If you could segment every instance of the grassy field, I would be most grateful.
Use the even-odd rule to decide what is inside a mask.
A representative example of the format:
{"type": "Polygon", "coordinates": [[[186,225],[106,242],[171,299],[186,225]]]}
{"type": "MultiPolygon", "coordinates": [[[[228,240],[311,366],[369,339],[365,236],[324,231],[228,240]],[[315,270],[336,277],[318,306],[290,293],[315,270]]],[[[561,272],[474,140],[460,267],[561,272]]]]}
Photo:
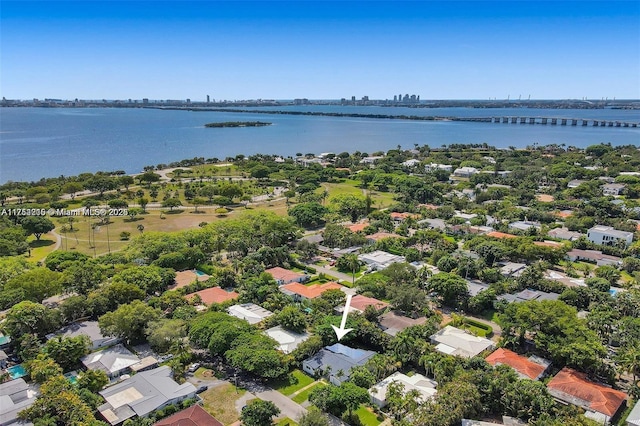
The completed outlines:
{"type": "Polygon", "coordinates": [[[30,255],[26,258],[30,261],[34,261],[37,262],[42,260],[51,252],[55,249],[56,241],[56,237],[52,232],[42,235],[40,240],[36,240],[36,237],[30,236],[27,240],[30,251],[30,255]]]}
{"type": "Polygon", "coordinates": [[[241,397],[246,391],[235,387],[231,384],[226,384],[221,386],[208,390],[199,395],[203,398],[203,408],[222,423],[228,425],[239,420],[239,414],[235,408],[235,401],[241,397]]]}
{"type": "Polygon", "coordinates": [[[293,396],[292,400],[297,403],[301,404],[308,400],[309,396],[314,389],[320,386],[326,386],[326,383],[322,382],[317,382],[317,383],[310,387],[293,396]]]}
{"type": "Polygon", "coordinates": [[[360,421],[363,426],[377,426],[385,420],[381,417],[378,417],[370,408],[363,405],[361,405],[359,409],[354,413],[359,417],[360,421]]]}
{"type": "Polygon", "coordinates": [[[300,370],[295,370],[289,374],[288,378],[275,382],[271,383],[271,387],[286,396],[288,396],[292,394],[306,386],[314,382],[314,379],[308,376],[300,370]]]}
{"type": "MultiPolygon", "coordinates": [[[[363,189],[359,187],[361,181],[349,179],[345,179],[338,183],[322,183],[320,188],[316,190],[317,193],[321,193],[326,190],[328,193],[328,197],[329,201],[333,197],[339,195],[348,195],[365,196],[363,189]]],[[[393,198],[394,194],[386,192],[381,192],[368,190],[367,192],[371,197],[373,201],[373,208],[382,208],[390,206],[394,202],[393,198]]]]}
{"type": "Polygon", "coordinates": [[[283,419],[282,419],[275,424],[278,426],[298,426],[298,423],[287,417],[283,419]]]}

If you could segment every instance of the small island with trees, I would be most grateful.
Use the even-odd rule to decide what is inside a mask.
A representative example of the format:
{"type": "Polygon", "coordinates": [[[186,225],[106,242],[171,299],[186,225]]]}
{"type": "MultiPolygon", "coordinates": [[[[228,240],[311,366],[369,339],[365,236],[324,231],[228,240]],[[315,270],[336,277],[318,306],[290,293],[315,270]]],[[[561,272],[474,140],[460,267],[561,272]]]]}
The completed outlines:
{"type": "Polygon", "coordinates": [[[210,128],[217,128],[238,127],[259,127],[268,126],[273,123],[267,122],[254,121],[250,122],[239,122],[235,121],[233,122],[217,122],[209,123],[205,124],[205,127],[210,128]]]}

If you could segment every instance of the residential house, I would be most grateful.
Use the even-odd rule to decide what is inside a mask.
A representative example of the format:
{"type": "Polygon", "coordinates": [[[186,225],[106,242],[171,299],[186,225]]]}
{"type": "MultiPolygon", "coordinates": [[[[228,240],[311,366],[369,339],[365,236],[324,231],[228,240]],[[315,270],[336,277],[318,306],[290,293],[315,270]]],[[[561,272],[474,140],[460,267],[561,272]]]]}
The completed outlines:
{"type": "Polygon", "coordinates": [[[447,227],[445,221],[442,219],[433,218],[435,219],[424,219],[417,222],[418,226],[425,228],[441,230],[444,231],[447,227]]]}
{"type": "Polygon", "coordinates": [[[609,226],[597,225],[587,230],[587,236],[588,240],[595,244],[602,245],[613,245],[624,244],[625,247],[631,245],[633,238],[633,233],[631,232],[617,230],[609,226]]]}
{"type": "Polygon", "coordinates": [[[469,358],[473,357],[488,349],[493,349],[494,344],[491,340],[473,335],[463,330],[451,326],[447,326],[442,329],[430,337],[432,344],[436,345],[435,349],[442,353],[469,358]]]}
{"type": "Polygon", "coordinates": [[[486,356],[486,361],[493,366],[502,365],[506,365],[514,369],[519,376],[526,379],[537,380],[543,377],[551,364],[550,362],[541,358],[533,356],[528,358],[517,354],[514,352],[503,348],[499,348],[487,357],[486,356]]]}
{"type": "Polygon", "coordinates": [[[298,283],[306,282],[309,278],[309,276],[302,274],[280,267],[273,267],[275,268],[266,269],[265,272],[269,274],[274,278],[278,285],[286,284],[294,282],[300,282],[298,283]]]}
{"type": "Polygon", "coordinates": [[[583,180],[575,179],[570,181],[569,181],[567,185],[568,188],[576,188],[587,181],[583,180]]]}
{"type": "Polygon", "coordinates": [[[358,255],[358,259],[368,265],[372,269],[378,270],[382,270],[386,268],[392,264],[397,263],[405,262],[407,260],[402,256],[395,255],[381,250],[377,250],[370,253],[366,253],[358,255]]]}
{"type": "Polygon", "coordinates": [[[207,306],[213,304],[218,304],[237,299],[239,296],[239,294],[233,291],[227,291],[219,287],[214,287],[188,294],[184,297],[189,301],[197,295],[199,296],[203,304],[207,306]]]}
{"type": "Polygon", "coordinates": [[[120,344],[92,353],[81,358],[81,361],[86,368],[90,370],[101,370],[105,372],[109,378],[115,378],[129,371],[131,366],[140,362],[140,358],[134,354],[122,345],[120,344]]]}
{"type": "Polygon", "coordinates": [[[352,232],[362,232],[369,224],[368,222],[365,222],[361,223],[356,223],[351,225],[347,225],[346,228],[350,230],[352,232]]]}
{"type": "Polygon", "coordinates": [[[566,286],[571,287],[586,286],[584,279],[580,278],[573,278],[562,272],[548,269],[544,273],[544,278],[550,280],[559,282],[566,286]]]}
{"type": "Polygon", "coordinates": [[[403,162],[402,163],[403,166],[408,167],[414,167],[420,164],[420,160],[414,159],[410,159],[403,162]]]}
{"type": "Polygon", "coordinates": [[[403,237],[399,235],[394,233],[383,232],[379,232],[377,233],[371,234],[366,236],[367,241],[370,243],[374,243],[383,239],[388,238],[401,238],[403,237]]]}
{"type": "Polygon", "coordinates": [[[618,413],[625,403],[627,395],[622,392],[600,384],[588,380],[586,375],[575,370],[565,367],[547,384],[547,388],[552,396],[563,403],[576,405],[586,410],[585,416],[597,421],[601,424],[609,424],[610,420],[618,413]]]}
{"type": "Polygon", "coordinates": [[[481,292],[486,290],[490,287],[488,285],[484,283],[479,281],[475,281],[467,280],[467,285],[469,296],[473,297],[477,295],[481,292]]]}
{"type": "Polygon", "coordinates": [[[292,297],[297,301],[308,300],[316,298],[326,291],[335,289],[342,290],[343,286],[335,282],[330,282],[322,284],[315,284],[307,286],[299,283],[290,283],[279,287],[280,291],[292,297]]]}
{"type": "Polygon", "coordinates": [[[170,286],[170,289],[178,289],[189,285],[196,282],[202,282],[208,280],[210,276],[201,272],[199,273],[194,270],[186,270],[177,272],[176,271],[175,284],[176,285],[170,286]]]}
{"type": "Polygon", "coordinates": [[[417,216],[414,214],[403,212],[404,213],[398,212],[392,212],[391,211],[390,216],[393,221],[397,223],[401,223],[402,222],[408,218],[414,218],[417,216]]]}
{"type": "Polygon", "coordinates": [[[453,171],[453,166],[451,165],[445,164],[432,163],[425,165],[425,172],[428,172],[427,173],[439,170],[443,170],[449,172],[453,171]]]}
{"type": "Polygon", "coordinates": [[[559,294],[555,293],[549,293],[541,291],[530,289],[526,289],[514,294],[506,294],[498,295],[497,298],[498,301],[504,301],[508,303],[512,303],[529,301],[534,300],[540,301],[545,300],[556,300],[559,298],[559,294]]]}
{"type": "Polygon", "coordinates": [[[615,196],[619,196],[624,190],[625,189],[625,185],[623,184],[610,183],[603,185],[602,188],[603,195],[615,196]]]}
{"type": "MultiPolygon", "coordinates": [[[[350,305],[349,313],[354,312],[363,313],[368,306],[373,306],[378,312],[385,309],[390,305],[387,303],[374,298],[368,297],[359,294],[352,297],[350,305]]],[[[341,305],[337,307],[336,306],[335,311],[340,314],[344,311],[344,307],[345,306],[341,305]]]]}
{"type": "Polygon", "coordinates": [[[265,309],[258,305],[251,303],[246,303],[244,304],[234,305],[227,308],[227,312],[231,315],[237,318],[243,319],[252,324],[256,324],[262,321],[273,314],[271,311],[265,309]]]}
{"type": "Polygon", "coordinates": [[[505,233],[497,231],[491,231],[493,232],[488,232],[486,235],[493,238],[500,239],[506,239],[517,238],[517,236],[512,234],[505,233]]]}
{"type": "Polygon", "coordinates": [[[640,401],[638,401],[635,405],[632,410],[629,414],[626,420],[626,426],[640,426],[640,401]]]}
{"type": "Polygon", "coordinates": [[[179,403],[186,399],[196,397],[196,387],[188,381],[180,385],[173,380],[171,368],[166,365],[152,370],[140,372],[113,386],[106,388],[98,393],[105,399],[106,403],[98,407],[98,411],[110,425],[118,425],[133,417],[146,417],[153,412],[168,405],[179,403]]]}
{"type": "Polygon", "coordinates": [[[505,263],[501,263],[501,267],[500,271],[503,276],[508,277],[517,277],[521,275],[524,271],[527,265],[522,263],[508,262],[503,262],[505,263]]]}
{"type": "Polygon", "coordinates": [[[135,373],[142,371],[150,370],[154,368],[158,367],[158,360],[152,356],[148,356],[143,358],[137,363],[130,366],[131,371],[135,373]]]}
{"type": "Polygon", "coordinates": [[[473,167],[461,167],[459,168],[458,168],[453,171],[453,175],[457,177],[461,177],[468,178],[478,173],[478,169],[477,169],[473,167]]]}
{"type": "Polygon", "coordinates": [[[427,320],[426,317],[422,317],[415,319],[400,315],[392,311],[389,311],[380,316],[378,320],[380,328],[386,333],[392,336],[394,336],[401,331],[412,326],[424,324],[427,320]]]}
{"type": "Polygon", "coordinates": [[[97,321],[84,321],[82,322],[74,323],[60,330],[55,334],[50,334],[45,337],[49,340],[57,336],[68,337],[76,337],[82,335],[87,336],[91,344],[91,350],[94,351],[101,348],[114,345],[120,342],[120,338],[109,336],[104,336],[101,331],[97,321]]]}
{"type": "Polygon", "coordinates": [[[10,425],[17,424],[24,425],[18,418],[18,413],[30,407],[35,402],[37,393],[31,388],[27,384],[24,379],[18,378],[0,384],[0,425],[10,425]]]}
{"type": "Polygon", "coordinates": [[[550,237],[564,240],[573,241],[577,240],[585,234],[577,232],[571,231],[566,228],[562,227],[563,228],[556,228],[548,231],[547,235],[550,237]]]}
{"type": "Polygon", "coordinates": [[[411,391],[415,391],[419,394],[419,399],[424,402],[433,397],[437,392],[437,383],[420,374],[416,374],[409,376],[399,372],[395,372],[375,385],[370,388],[369,391],[371,402],[381,408],[387,405],[386,397],[388,386],[395,382],[403,385],[405,394],[411,391]]]}
{"type": "Polygon", "coordinates": [[[514,222],[513,222],[508,225],[509,229],[517,231],[526,232],[530,231],[531,227],[539,231],[541,229],[541,225],[539,222],[525,221],[516,221],[514,222]]]}
{"type": "Polygon", "coordinates": [[[178,412],[155,423],[154,426],[223,426],[223,424],[213,417],[198,404],[191,405],[192,406],[178,412]]]}
{"type": "Polygon", "coordinates": [[[361,349],[352,348],[339,343],[329,346],[327,346],[311,357],[303,361],[302,365],[304,371],[313,376],[327,374],[330,382],[337,386],[344,382],[349,380],[351,369],[354,367],[363,365],[372,357],[376,354],[375,352],[361,349]]]}
{"type": "Polygon", "coordinates": [[[288,330],[280,326],[276,326],[264,331],[264,334],[273,339],[279,344],[279,348],[283,353],[288,354],[294,351],[300,344],[308,339],[310,336],[307,332],[298,333],[288,330]]]}
{"type": "Polygon", "coordinates": [[[619,257],[604,254],[600,251],[596,250],[592,250],[572,249],[567,254],[567,258],[572,261],[584,261],[595,262],[599,266],[610,265],[617,266],[622,264],[622,259],[619,257]]]}

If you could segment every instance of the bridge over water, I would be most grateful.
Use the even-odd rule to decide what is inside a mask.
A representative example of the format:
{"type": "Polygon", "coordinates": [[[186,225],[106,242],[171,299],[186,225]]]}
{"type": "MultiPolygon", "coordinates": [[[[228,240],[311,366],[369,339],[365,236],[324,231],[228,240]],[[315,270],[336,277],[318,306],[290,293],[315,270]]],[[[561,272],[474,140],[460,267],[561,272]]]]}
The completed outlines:
{"type": "Polygon", "coordinates": [[[545,117],[528,117],[506,116],[500,117],[457,117],[452,119],[452,121],[480,122],[510,124],[531,124],[571,126],[614,127],[619,127],[636,128],[640,126],[640,123],[612,120],[590,119],[562,118],[554,117],[553,118],[545,117]]]}

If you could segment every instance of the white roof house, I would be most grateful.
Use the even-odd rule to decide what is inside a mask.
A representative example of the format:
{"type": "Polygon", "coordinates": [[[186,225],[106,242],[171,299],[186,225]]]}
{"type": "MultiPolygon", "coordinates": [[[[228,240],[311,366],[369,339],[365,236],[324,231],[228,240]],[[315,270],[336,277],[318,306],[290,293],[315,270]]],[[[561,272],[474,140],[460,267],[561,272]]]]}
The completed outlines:
{"type": "Polygon", "coordinates": [[[414,159],[410,159],[403,162],[402,165],[406,167],[413,167],[420,163],[420,160],[414,159]]]}
{"type": "Polygon", "coordinates": [[[462,177],[470,177],[478,173],[477,169],[473,167],[461,167],[456,169],[455,169],[453,173],[455,176],[462,177]]]}
{"type": "Polygon", "coordinates": [[[620,242],[623,242],[627,246],[631,245],[633,238],[633,233],[625,231],[617,230],[610,226],[597,225],[587,230],[587,236],[588,240],[595,244],[604,245],[616,245],[620,242]]]}
{"type": "Polygon", "coordinates": [[[18,413],[28,408],[35,402],[36,392],[28,386],[24,379],[20,378],[0,384],[0,425],[11,425],[18,422],[18,413]]]}
{"type": "Polygon", "coordinates": [[[447,326],[431,336],[431,340],[432,344],[436,345],[436,350],[442,353],[469,358],[473,357],[488,349],[493,349],[494,345],[491,340],[473,335],[457,328],[451,326],[447,326]]]}
{"type": "Polygon", "coordinates": [[[402,256],[394,255],[390,253],[381,250],[377,250],[370,253],[360,254],[358,257],[358,259],[370,266],[378,270],[384,269],[394,263],[404,262],[407,260],[402,256]]]}
{"type": "Polygon", "coordinates": [[[256,324],[260,322],[274,313],[265,309],[258,305],[251,303],[244,303],[246,304],[241,304],[230,306],[227,310],[228,313],[233,316],[245,320],[251,324],[256,324]]]}
{"type": "Polygon", "coordinates": [[[434,396],[436,392],[437,383],[420,374],[415,374],[412,376],[408,376],[399,372],[396,372],[381,381],[369,389],[369,393],[371,398],[371,402],[381,408],[387,405],[386,399],[386,395],[388,387],[391,383],[396,382],[403,385],[405,394],[413,390],[418,392],[423,402],[434,396]]]}
{"type": "Polygon", "coordinates": [[[279,348],[283,353],[288,354],[294,351],[300,344],[308,339],[310,336],[307,332],[298,333],[284,329],[280,326],[277,326],[264,331],[265,334],[275,340],[280,345],[279,348]]]}
{"type": "Polygon", "coordinates": [[[123,346],[120,344],[101,351],[95,352],[85,356],[81,360],[84,365],[87,369],[104,371],[109,377],[114,378],[125,372],[133,365],[138,363],[141,361],[139,357],[135,355],[123,346]]]}
{"type": "Polygon", "coordinates": [[[107,401],[97,409],[110,424],[115,425],[119,424],[130,418],[137,416],[144,417],[154,411],[169,405],[196,396],[196,388],[193,384],[186,382],[180,385],[173,380],[170,367],[164,366],[155,369],[138,373],[127,379],[98,393],[107,401]]]}
{"type": "Polygon", "coordinates": [[[631,412],[629,414],[626,421],[627,425],[628,426],[640,426],[640,401],[638,401],[635,405],[631,412]]]}
{"type": "Polygon", "coordinates": [[[541,229],[541,225],[539,222],[525,221],[516,221],[511,223],[507,226],[511,229],[525,232],[532,228],[539,230],[541,229]]]}
{"type": "MultiPolygon", "coordinates": [[[[93,350],[114,345],[120,342],[120,338],[109,336],[104,336],[101,331],[97,321],[82,321],[84,322],[73,323],[57,332],[64,337],[76,337],[81,335],[85,335],[90,339],[92,347],[90,348],[93,350]]],[[[48,340],[52,339],[57,334],[51,334],[46,336],[48,340]]]]}

